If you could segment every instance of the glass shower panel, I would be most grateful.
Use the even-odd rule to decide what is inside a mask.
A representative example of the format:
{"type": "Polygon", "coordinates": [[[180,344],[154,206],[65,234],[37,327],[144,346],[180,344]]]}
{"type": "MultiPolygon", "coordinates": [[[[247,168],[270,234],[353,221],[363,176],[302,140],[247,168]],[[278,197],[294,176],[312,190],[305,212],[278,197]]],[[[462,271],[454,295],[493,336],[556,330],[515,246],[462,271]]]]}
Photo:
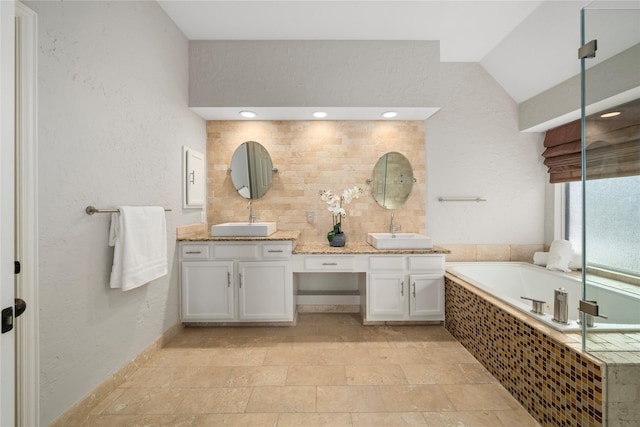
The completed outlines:
{"type": "Polygon", "coordinates": [[[593,40],[598,41],[595,56],[581,59],[582,143],[582,182],[571,187],[572,197],[581,197],[582,203],[583,298],[586,303],[594,302],[589,311],[597,312],[598,317],[581,314],[583,349],[606,363],[605,404],[605,426],[640,425],[640,1],[624,2],[603,1],[591,3],[582,10],[581,35],[583,46],[593,40]]]}
{"type": "Polygon", "coordinates": [[[582,184],[583,214],[584,300],[597,301],[599,314],[607,317],[585,318],[584,348],[589,351],[640,351],[640,90],[640,8],[611,8],[612,2],[594,2],[584,9],[582,19],[583,45],[595,39],[598,47],[594,57],[583,59],[583,180],[582,184]]]}

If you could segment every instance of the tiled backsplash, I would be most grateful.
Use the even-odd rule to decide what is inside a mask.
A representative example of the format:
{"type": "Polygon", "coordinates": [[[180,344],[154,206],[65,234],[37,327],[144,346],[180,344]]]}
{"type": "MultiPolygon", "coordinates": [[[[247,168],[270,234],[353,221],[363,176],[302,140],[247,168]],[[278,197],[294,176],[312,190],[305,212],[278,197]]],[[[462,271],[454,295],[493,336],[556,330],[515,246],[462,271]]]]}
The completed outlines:
{"type": "Polygon", "coordinates": [[[402,231],[425,233],[425,143],[424,122],[418,121],[207,121],[208,203],[207,201],[208,222],[212,224],[233,221],[246,221],[248,217],[247,200],[237,194],[227,171],[234,151],[241,143],[251,140],[259,142],[268,150],[278,171],[274,176],[272,187],[264,197],[253,201],[253,211],[261,221],[277,221],[278,229],[287,231],[300,230],[302,242],[326,242],[326,234],[332,227],[332,218],[326,204],[320,200],[319,193],[322,189],[338,192],[357,185],[365,190],[365,195],[345,206],[348,215],[342,222],[348,240],[365,241],[367,232],[383,232],[389,230],[390,212],[378,206],[370,194],[366,179],[371,177],[377,160],[387,152],[400,152],[410,160],[417,181],[405,205],[396,212],[395,223],[402,225],[402,231]],[[307,212],[313,212],[315,219],[313,225],[307,222],[307,212]]]}
{"type": "Polygon", "coordinates": [[[208,234],[208,228],[207,224],[190,224],[192,225],[179,226],[176,230],[176,236],[177,240],[186,239],[208,234]]]}

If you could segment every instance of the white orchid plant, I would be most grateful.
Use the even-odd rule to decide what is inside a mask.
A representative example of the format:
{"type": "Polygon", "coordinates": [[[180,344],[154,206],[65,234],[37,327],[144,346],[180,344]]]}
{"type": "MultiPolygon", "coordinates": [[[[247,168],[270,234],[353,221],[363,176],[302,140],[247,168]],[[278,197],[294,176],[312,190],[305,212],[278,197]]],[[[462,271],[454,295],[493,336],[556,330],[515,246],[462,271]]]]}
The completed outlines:
{"type": "Polygon", "coordinates": [[[342,218],[346,216],[346,212],[343,205],[349,203],[353,200],[358,198],[365,192],[360,188],[356,186],[344,190],[340,196],[336,195],[329,190],[321,190],[320,193],[321,200],[327,203],[328,209],[332,214],[333,218],[333,230],[327,235],[331,242],[333,235],[342,233],[341,226],[342,218]]]}

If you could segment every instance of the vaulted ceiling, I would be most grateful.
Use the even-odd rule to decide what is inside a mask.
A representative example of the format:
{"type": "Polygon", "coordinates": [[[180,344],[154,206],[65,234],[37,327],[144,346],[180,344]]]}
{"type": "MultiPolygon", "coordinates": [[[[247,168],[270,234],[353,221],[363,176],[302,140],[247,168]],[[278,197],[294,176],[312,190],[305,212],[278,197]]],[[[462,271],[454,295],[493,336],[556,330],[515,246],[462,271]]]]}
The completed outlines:
{"type": "MultiPolygon", "coordinates": [[[[582,8],[592,6],[593,2],[580,0],[560,1],[554,0],[450,1],[377,1],[359,0],[353,1],[313,0],[278,1],[158,0],[159,4],[190,40],[440,40],[441,62],[479,62],[518,103],[522,102],[558,84],[579,73],[580,69],[577,53],[580,42],[580,13],[582,8]]],[[[637,7],[640,1],[612,2],[599,0],[601,4],[637,7]]],[[[608,56],[600,53],[597,60],[602,61],[608,56]]],[[[636,41],[625,41],[630,47],[636,41]]]]}

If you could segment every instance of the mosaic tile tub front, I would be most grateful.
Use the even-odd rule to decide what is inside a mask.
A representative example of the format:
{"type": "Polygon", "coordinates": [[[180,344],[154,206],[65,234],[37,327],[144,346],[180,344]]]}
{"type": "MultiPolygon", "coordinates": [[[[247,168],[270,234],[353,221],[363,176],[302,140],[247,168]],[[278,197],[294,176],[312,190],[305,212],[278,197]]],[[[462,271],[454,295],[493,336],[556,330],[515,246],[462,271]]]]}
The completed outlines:
{"type": "Polygon", "coordinates": [[[446,319],[445,328],[474,355],[529,412],[542,426],[602,426],[605,418],[603,401],[605,365],[587,357],[526,322],[522,319],[467,288],[472,286],[447,276],[445,280],[446,319]]]}

